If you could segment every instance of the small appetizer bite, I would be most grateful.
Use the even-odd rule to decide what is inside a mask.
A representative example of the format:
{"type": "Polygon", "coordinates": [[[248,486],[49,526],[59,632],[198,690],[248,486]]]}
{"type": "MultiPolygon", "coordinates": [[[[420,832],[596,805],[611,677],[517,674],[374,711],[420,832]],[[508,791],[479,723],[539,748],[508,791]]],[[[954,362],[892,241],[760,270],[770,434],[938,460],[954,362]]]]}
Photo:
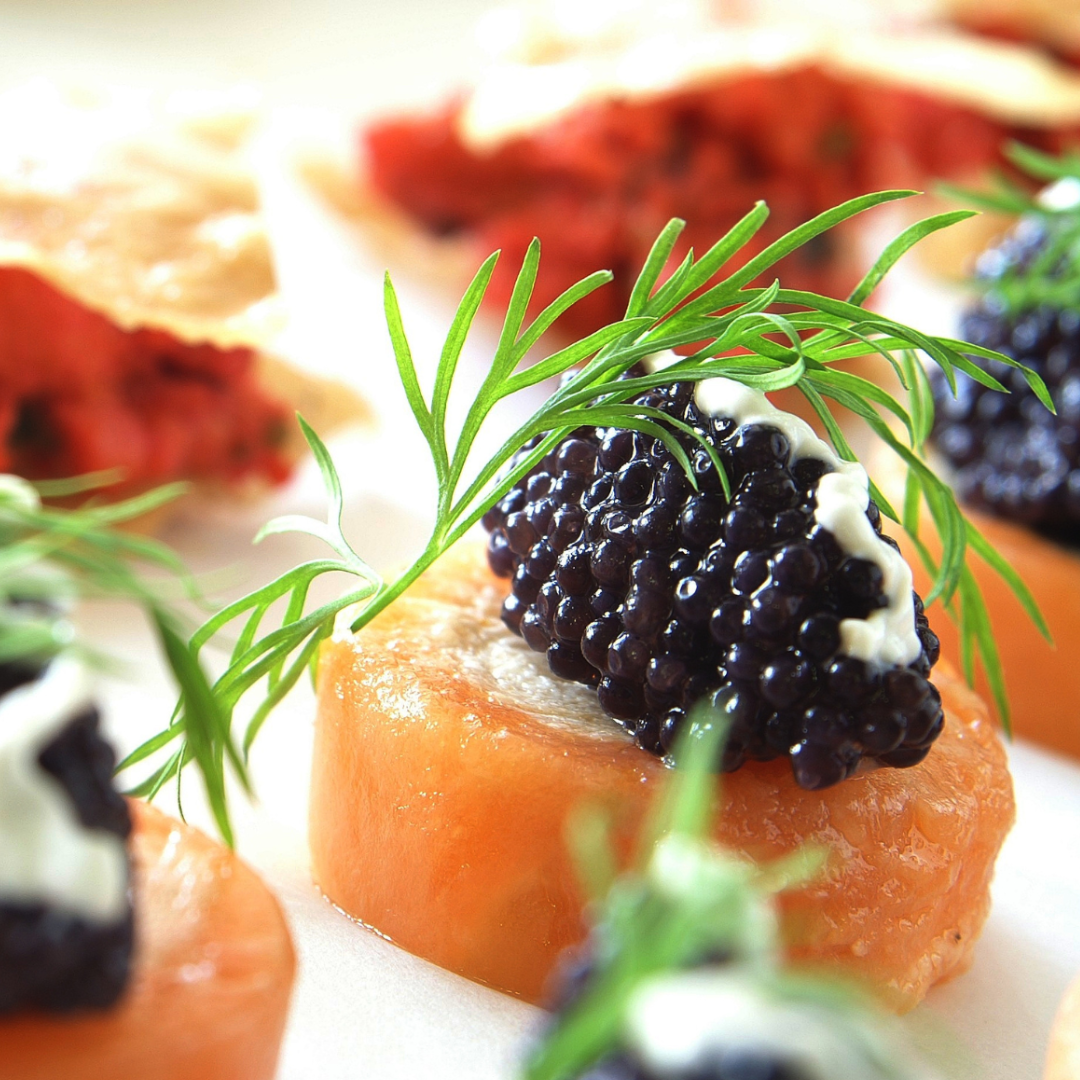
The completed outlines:
{"type": "MultiPolygon", "coordinates": [[[[1025,614],[1019,598],[980,562],[972,564],[991,614],[1017,733],[1080,756],[1080,724],[1075,703],[1080,699],[1080,667],[1070,659],[1080,653],[1080,369],[1080,275],[1075,248],[1080,231],[1080,163],[1068,157],[1059,161],[1021,154],[1038,176],[1058,181],[1033,203],[1014,190],[1002,198],[1029,210],[1018,226],[980,259],[979,276],[983,294],[966,308],[960,328],[964,338],[1017,359],[1041,376],[1057,411],[1051,414],[1025,381],[993,361],[975,358],[977,379],[958,372],[955,393],[940,373],[930,372],[936,410],[931,444],[950,469],[954,489],[983,536],[1026,584],[1045,619],[1052,645],[1025,614]],[[1004,383],[1012,393],[1002,395],[986,384],[987,376],[1004,383]]],[[[962,654],[952,625],[941,625],[944,652],[958,662],[962,654]]]]}
{"type": "MultiPolygon", "coordinates": [[[[300,528],[326,540],[336,557],[306,563],[221,612],[195,634],[195,651],[236,619],[238,642],[214,692],[230,719],[243,691],[271,678],[243,739],[248,746],[279,699],[317,661],[319,704],[311,808],[311,839],[317,880],[339,906],[405,946],[472,977],[535,999],[561,947],[581,937],[581,904],[559,835],[574,806],[595,799],[621,807],[624,846],[631,848],[688,708],[706,697],[729,718],[732,735],[715,767],[732,771],[720,840],[738,852],[771,857],[815,841],[836,854],[827,877],[791,898],[787,923],[801,954],[858,973],[896,1009],[911,1008],[933,983],[963,970],[986,914],[993,861],[1013,816],[1012,790],[1001,747],[980,704],[944,670],[931,675],[938,648],[897,548],[882,536],[872,486],[824,404],[826,396],[856,411],[911,464],[911,483],[951,541],[934,587],[950,596],[964,573],[964,522],[947,487],[888,430],[875,404],[915,429],[910,412],[884,390],[830,365],[875,350],[925,349],[944,367],[970,366],[959,350],[992,351],[919,332],[858,307],[890,266],[920,237],[958,218],[949,214],[914,227],[893,243],[847,302],[749,284],[776,260],[860,211],[896,197],[888,193],[854,200],[806,224],[699,295],[768,214],[760,203],[728,237],[664,276],[682,223],[664,229],[632,291],[627,317],[525,368],[525,357],[558,316],[610,276],[592,275],[526,325],[525,314],[538,271],[539,243],[526,256],[492,364],[453,444],[446,437],[446,406],[463,342],[494,273],[495,255],[479,271],[449,332],[430,400],[420,388],[393,287],[386,283],[387,318],[402,381],[440,482],[430,543],[407,571],[387,583],[354,552],[340,531],[341,490],[330,456],[309,431],[333,503],[327,523],[289,517],[270,523],[264,533],[300,528]],[[500,399],[559,374],[564,382],[491,460],[465,472],[478,429],[500,399]],[[764,391],[798,386],[830,429],[831,448],[804,422],[771,407],[764,391]],[[309,582],[331,570],[360,579],[352,593],[306,613],[309,582]],[[474,546],[449,549],[482,519],[489,525],[492,568],[513,578],[509,598],[474,546]],[[263,629],[270,605],[288,597],[282,625],[263,629]],[[699,351],[682,359],[667,350],[691,341],[699,351]]],[[[166,780],[184,765],[186,698],[171,727],[147,746],[170,754],[157,775],[166,780]]],[[[984,649],[987,627],[973,619],[963,629],[973,649],[984,649]]],[[[209,779],[222,785],[223,749],[209,779]]]]}
{"type": "Polygon", "coordinates": [[[242,144],[246,121],[234,113],[169,115],[135,94],[67,94],[43,82],[0,94],[0,469],[33,478],[53,478],[120,468],[127,492],[174,480],[192,480],[210,489],[258,490],[285,480],[303,445],[292,434],[291,412],[296,406],[312,409],[325,429],[363,412],[354,394],[300,375],[264,351],[280,307],[256,186],[245,164],[242,144]]]}
{"type": "Polygon", "coordinates": [[[713,791],[707,775],[725,729],[721,714],[698,709],[678,748],[679,775],[669,781],[649,830],[653,840],[631,871],[607,881],[598,868],[612,865],[614,855],[603,842],[577,840],[584,874],[596,882],[588,946],[569,955],[560,970],[557,1011],[523,1068],[524,1080],[811,1080],[906,1080],[930,1075],[868,1004],[848,986],[787,968],[779,931],[778,894],[821,871],[820,853],[808,849],[780,863],[760,865],[734,858],[709,842],[713,791]]]}
{"type": "MultiPolygon", "coordinates": [[[[641,744],[649,721],[612,723],[592,690],[554,676],[543,654],[534,653],[499,621],[507,587],[487,571],[480,547],[461,544],[360,634],[350,632],[348,610],[321,654],[309,828],[315,881],[339,907],[407,949],[454,971],[532,1001],[539,1001],[561,950],[582,940],[584,901],[564,838],[581,804],[599,804],[616,819],[626,852],[667,773],[658,742],[641,744]]],[[[779,713],[793,727],[780,754],[812,759],[793,768],[766,740],[776,709],[748,704],[763,676],[764,660],[753,678],[729,681],[711,697],[736,729],[719,768],[737,768],[724,783],[718,840],[729,850],[757,859],[779,858],[809,843],[831,853],[829,874],[786,898],[785,913],[795,956],[827,965],[875,987],[880,998],[901,1012],[917,1004],[933,984],[965,971],[989,907],[989,885],[997,852],[1014,819],[1013,795],[1004,753],[985,708],[951,671],[935,668],[930,746],[888,756],[895,763],[928,755],[921,765],[901,770],[883,765],[839,783],[852,760],[887,726],[889,746],[902,739],[903,710],[879,708],[884,722],[863,734],[844,707],[816,706],[804,721],[779,713]],[[831,786],[807,791],[799,781],[831,786]]],[[[714,659],[712,677],[687,694],[703,694],[718,681],[714,659]]],[[[706,643],[701,660],[717,651],[706,643]]]]}
{"type": "MultiPolygon", "coordinates": [[[[538,309],[598,265],[624,271],[642,264],[652,238],[672,214],[689,221],[679,252],[704,249],[736,222],[753,199],[765,198],[775,215],[758,237],[761,245],[844,199],[881,187],[923,187],[941,177],[968,181],[1000,163],[999,146],[1010,135],[1050,150],[1080,133],[1080,75],[1034,51],[945,28],[823,24],[795,15],[781,23],[720,22],[704,3],[667,6],[609,36],[529,39],[528,28],[470,89],[430,115],[392,118],[373,124],[363,134],[362,182],[370,189],[368,218],[468,249],[471,257],[499,247],[516,261],[534,235],[544,241],[546,257],[534,296],[538,309]]],[[[857,230],[848,227],[790,253],[781,268],[786,285],[843,297],[864,271],[857,230]]],[[[569,313],[561,328],[576,337],[620,317],[629,297],[630,275],[622,285],[595,295],[569,313]]],[[[497,305],[508,301],[514,278],[497,274],[489,295],[497,305]]]]}
{"type": "Polygon", "coordinates": [[[1044,1080],[1077,1080],[1080,1076],[1080,979],[1071,985],[1062,1002],[1055,1020],[1050,1040],[1044,1080]]]}
{"type": "Polygon", "coordinates": [[[113,786],[113,750],[100,734],[90,672],[56,606],[85,590],[142,600],[173,650],[174,670],[190,691],[200,678],[154,589],[135,574],[139,561],[172,562],[162,548],[112,531],[108,522],[152,509],[153,498],[78,512],[41,508],[35,489],[17,477],[0,477],[0,524],[5,556],[0,572],[0,985],[0,1058],[4,1080],[112,1080],[123,1075],[148,1080],[272,1080],[295,967],[290,938],[277,902],[257,877],[232,852],[149,806],[125,800],[113,786]]]}

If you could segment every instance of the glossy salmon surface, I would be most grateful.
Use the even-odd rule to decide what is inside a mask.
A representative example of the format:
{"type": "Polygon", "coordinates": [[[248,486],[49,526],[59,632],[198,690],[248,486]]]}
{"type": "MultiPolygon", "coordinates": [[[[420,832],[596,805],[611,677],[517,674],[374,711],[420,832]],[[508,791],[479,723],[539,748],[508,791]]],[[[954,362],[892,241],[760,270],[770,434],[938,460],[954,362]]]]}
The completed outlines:
{"type": "MultiPolygon", "coordinates": [[[[608,807],[628,852],[637,827],[668,771],[600,712],[592,691],[551,677],[545,660],[504,629],[498,615],[505,584],[488,573],[481,548],[461,545],[357,636],[344,623],[322,652],[309,832],[317,881],[334,903],[411,951],[470,978],[539,1001],[560,951],[584,937],[583,898],[566,844],[566,832],[580,806],[608,807]]],[[[755,858],[769,859],[811,843],[829,850],[825,875],[787,899],[786,928],[794,956],[842,970],[871,985],[888,1004],[900,1011],[913,1007],[933,984],[965,970],[988,910],[993,863],[1015,813],[1003,747],[982,703],[944,665],[934,673],[948,713],[945,731],[924,763],[908,770],[880,769],[816,793],[798,788],[787,762],[753,763],[724,778],[718,839],[755,858]]]]}

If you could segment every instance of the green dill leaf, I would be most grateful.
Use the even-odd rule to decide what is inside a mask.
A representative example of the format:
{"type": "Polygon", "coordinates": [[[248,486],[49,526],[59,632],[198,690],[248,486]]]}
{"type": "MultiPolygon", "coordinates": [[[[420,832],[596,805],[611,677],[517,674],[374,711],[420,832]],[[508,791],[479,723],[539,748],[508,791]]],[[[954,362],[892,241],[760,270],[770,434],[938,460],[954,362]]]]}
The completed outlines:
{"type": "Polygon", "coordinates": [[[124,477],[123,469],[109,469],[62,479],[42,479],[30,481],[32,485],[42,499],[61,499],[93,491],[98,491],[120,483],[124,477]]]}
{"type": "Polygon", "coordinates": [[[311,635],[299,651],[296,659],[280,677],[271,681],[269,693],[256,710],[246,729],[243,744],[243,752],[246,759],[256,737],[272,711],[289,692],[306,669],[323,641],[330,634],[332,627],[323,622],[311,635]]]}
{"type": "Polygon", "coordinates": [[[986,539],[969,519],[966,524],[968,542],[972,550],[984,561],[1004,580],[1021,604],[1025,612],[1047,642],[1053,644],[1052,634],[1032,593],[1021,577],[1012,566],[986,539]]]}
{"type": "Polygon", "coordinates": [[[966,565],[962,571],[960,584],[962,613],[961,618],[962,633],[961,648],[969,683],[974,684],[973,661],[969,658],[977,646],[1001,725],[1007,737],[1012,737],[1011,713],[1009,701],[1005,688],[999,652],[981,590],[970,568],[966,565]]]}
{"type": "Polygon", "coordinates": [[[656,843],[663,835],[676,834],[693,838],[705,837],[714,812],[718,786],[714,765],[730,731],[730,718],[721,710],[704,703],[693,708],[672,752],[672,760],[675,770],[668,780],[663,797],[659,802],[646,832],[656,843]]]}
{"type": "MultiPolygon", "coordinates": [[[[949,188],[946,193],[960,201],[1010,215],[1019,215],[1030,223],[1038,223],[1042,233],[1038,248],[1021,262],[986,267],[973,283],[983,291],[992,294],[1007,317],[1015,319],[1025,312],[1039,307],[1066,308],[1074,306],[1080,282],[1080,206],[1034,195],[1010,178],[997,174],[990,192],[949,188]]],[[[1069,182],[1080,185],[1080,154],[1073,148],[1055,157],[1019,143],[1011,143],[1006,154],[1019,172],[1040,183],[1069,182]]]]}
{"type": "Polygon", "coordinates": [[[132,797],[145,799],[149,802],[156,797],[168,782],[178,775],[179,768],[185,747],[184,745],[176,751],[157,769],[141,782],[127,788],[124,793],[132,797]]]}
{"type": "MultiPolygon", "coordinates": [[[[460,355],[491,280],[498,258],[496,252],[484,262],[470,283],[459,305],[446,338],[437,368],[431,407],[431,416],[434,443],[440,450],[436,460],[438,475],[442,478],[449,466],[445,426],[448,400],[460,355]]],[[[500,350],[509,336],[511,345],[515,340],[533,290],[539,258],[539,244],[535,240],[528,250],[513,291],[504,326],[500,350]]]]}
{"type": "Polygon", "coordinates": [[[517,342],[512,353],[515,365],[535,346],[561,315],[600,287],[611,282],[613,278],[611,271],[596,271],[564,292],[547,306],[538,316],[517,342]]]}
{"type": "Polygon", "coordinates": [[[922,501],[922,488],[916,471],[908,470],[905,481],[905,493],[902,525],[912,541],[919,542],[920,512],[922,501]]]}
{"type": "Polygon", "coordinates": [[[203,775],[208,800],[217,825],[225,842],[232,846],[234,840],[226,804],[223,775],[217,761],[219,747],[224,745],[239,778],[246,783],[246,772],[229,734],[220,706],[193,652],[176,631],[169,620],[160,613],[155,613],[155,622],[165,654],[185,700],[185,746],[190,747],[203,775]]]}
{"type": "Polygon", "coordinates": [[[809,221],[797,227],[769,245],[765,250],[750,260],[727,281],[728,286],[740,287],[758,277],[776,263],[814,238],[834,228],[842,222],[888,202],[911,197],[919,193],[912,190],[896,190],[874,193],[854,198],[816,216],[809,221]]]}
{"type": "Polygon", "coordinates": [[[499,399],[503,398],[562,374],[623,336],[645,330],[654,320],[647,318],[637,318],[615,323],[592,333],[580,341],[561,349],[548,358],[529,367],[507,378],[499,391],[499,399]]]}
{"type": "Polygon", "coordinates": [[[944,213],[925,219],[910,226],[888,244],[873,266],[848,298],[850,303],[861,306],[878,286],[899,259],[918,243],[929,235],[974,216],[974,211],[959,210],[944,213]]]}
{"type": "MultiPolygon", "coordinates": [[[[994,360],[1020,372],[1032,391],[1040,401],[1052,414],[1056,414],[1056,408],[1042,377],[1035,371],[1005,354],[982,347],[946,338],[940,338],[939,341],[942,346],[958,353],[962,350],[964,354],[994,360]]],[[[980,378],[973,374],[973,378],[980,378]]],[[[991,385],[984,382],[983,385],[991,385]]]]}
{"type": "Polygon", "coordinates": [[[763,201],[758,201],[753,208],[700,258],[689,277],[683,283],[683,294],[688,297],[706,285],[708,281],[718,273],[725,264],[753,238],[764,224],[769,215],[769,209],[763,201]]]}
{"type": "Polygon", "coordinates": [[[1080,175],[1080,158],[1075,149],[1066,152],[1058,158],[1017,141],[1012,141],[1006,149],[1007,156],[1020,170],[1037,179],[1051,181],[1080,175]]]}
{"type": "Polygon", "coordinates": [[[388,272],[384,278],[384,307],[387,326],[390,336],[400,379],[408,402],[418,426],[427,441],[434,460],[439,461],[439,448],[436,442],[432,417],[422,393],[412,354],[403,325],[398,299],[388,272]]]}
{"type": "Polygon", "coordinates": [[[571,808],[566,827],[565,841],[573,859],[578,879],[583,884],[586,896],[594,903],[603,901],[618,877],[618,868],[611,841],[612,825],[610,812],[593,805],[579,805],[571,808]]]}
{"type": "Polygon", "coordinates": [[[301,414],[297,413],[296,418],[310,450],[317,463],[329,501],[328,522],[336,531],[340,535],[344,504],[341,484],[331,456],[325,445],[301,414]]]}
{"type": "Polygon", "coordinates": [[[668,222],[653,244],[642,270],[638,277],[632,290],[626,313],[628,318],[633,318],[645,312],[652,294],[681,234],[685,227],[685,221],[675,218],[668,222]]]}

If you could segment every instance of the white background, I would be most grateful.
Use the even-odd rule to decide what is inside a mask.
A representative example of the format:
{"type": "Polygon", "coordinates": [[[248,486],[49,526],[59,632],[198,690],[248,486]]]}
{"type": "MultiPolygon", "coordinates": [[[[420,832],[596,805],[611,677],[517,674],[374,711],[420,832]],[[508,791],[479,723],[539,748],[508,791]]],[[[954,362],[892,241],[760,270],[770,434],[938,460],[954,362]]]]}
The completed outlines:
{"type": "MultiPolygon", "coordinates": [[[[379,406],[380,430],[334,441],[348,496],[347,531],[357,549],[380,569],[389,568],[421,543],[432,490],[421,447],[411,433],[381,321],[380,264],[280,166],[299,133],[347,148],[354,119],[403,104],[423,103],[466,81],[480,59],[470,34],[481,0],[242,2],[235,0],[0,0],[0,88],[39,74],[67,80],[102,80],[169,89],[256,84],[272,116],[261,152],[282,283],[293,314],[283,345],[298,364],[351,381],[379,406]]],[[[308,879],[304,823],[312,708],[309,692],[301,689],[268,726],[254,753],[254,774],[262,799],[258,810],[241,809],[241,848],[263,871],[286,905],[302,963],[280,1074],[283,1080],[412,1080],[416,1077],[508,1080],[536,1011],[417,960],[348,921],[319,897],[308,879]]],[[[1052,1012],[1067,982],[1080,968],[1080,768],[1019,744],[1012,753],[1020,816],[1000,862],[993,910],[971,973],[938,991],[905,1023],[917,1038],[948,1049],[950,1075],[1000,1080],[1037,1080],[1052,1012]]],[[[261,507],[204,510],[183,516],[166,534],[200,572],[227,569],[227,593],[258,584],[314,549],[300,540],[280,537],[253,551],[248,540],[267,515],[284,511],[323,512],[318,479],[307,468],[289,488],[261,507]]],[[[125,611],[100,606],[86,612],[82,623],[95,642],[135,662],[103,691],[115,737],[125,748],[166,722],[173,695],[142,626],[125,611]]],[[[418,358],[431,360],[450,314],[450,300],[412,282],[407,271],[399,274],[403,307],[418,358]]],[[[888,294],[889,309],[929,329],[950,329],[951,303],[940,291],[909,279],[888,294]]],[[[482,332],[470,347],[463,373],[475,374],[490,340],[482,332]]]]}

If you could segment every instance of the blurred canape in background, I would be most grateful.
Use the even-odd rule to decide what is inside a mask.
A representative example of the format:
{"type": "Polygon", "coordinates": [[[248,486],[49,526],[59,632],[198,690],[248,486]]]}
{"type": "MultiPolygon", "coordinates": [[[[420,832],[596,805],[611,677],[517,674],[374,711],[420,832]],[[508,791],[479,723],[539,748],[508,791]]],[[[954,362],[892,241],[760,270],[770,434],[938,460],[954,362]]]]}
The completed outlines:
{"type": "Polygon", "coordinates": [[[364,414],[366,408],[354,393],[296,372],[268,351],[283,315],[257,189],[245,152],[257,116],[251,96],[174,95],[158,100],[136,90],[66,90],[40,79],[5,92],[0,103],[0,468],[37,480],[118,469],[115,496],[174,480],[193,481],[205,490],[257,494],[287,479],[304,447],[291,410],[299,405],[323,431],[364,414]]]}
{"type": "MultiPolygon", "coordinates": [[[[455,252],[476,256],[501,247],[512,265],[535,234],[542,238],[546,256],[534,302],[541,306],[598,265],[620,271],[639,265],[659,227],[673,215],[689,220],[682,246],[704,249],[763,197],[773,213],[757,247],[840,201],[873,189],[932,186],[939,178],[969,183],[1006,164],[1001,147],[1012,137],[1043,149],[1057,149],[1080,136],[1080,74],[1037,50],[964,32],[929,19],[925,6],[784,4],[716,6],[685,1],[660,4],[520,4],[491,10],[477,30],[491,60],[473,84],[431,112],[388,118],[366,126],[353,208],[383,240],[395,236],[400,257],[441,249],[438,264],[455,266],[455,252]]],[[[857,225],[784,261],[780,269],[786,286],[844,296],[865,269],[857,225]]],[[[953,275],[1002,223],[992,220],[941,241],[930,256],[937,267],[953,275]]],[[[563,330],[584,333],[618,316],[628,297],[608,288],[580,306],[563,330]]],[[[490,298],[502,303],[512,282],[497,273],[490,298]]]]}

